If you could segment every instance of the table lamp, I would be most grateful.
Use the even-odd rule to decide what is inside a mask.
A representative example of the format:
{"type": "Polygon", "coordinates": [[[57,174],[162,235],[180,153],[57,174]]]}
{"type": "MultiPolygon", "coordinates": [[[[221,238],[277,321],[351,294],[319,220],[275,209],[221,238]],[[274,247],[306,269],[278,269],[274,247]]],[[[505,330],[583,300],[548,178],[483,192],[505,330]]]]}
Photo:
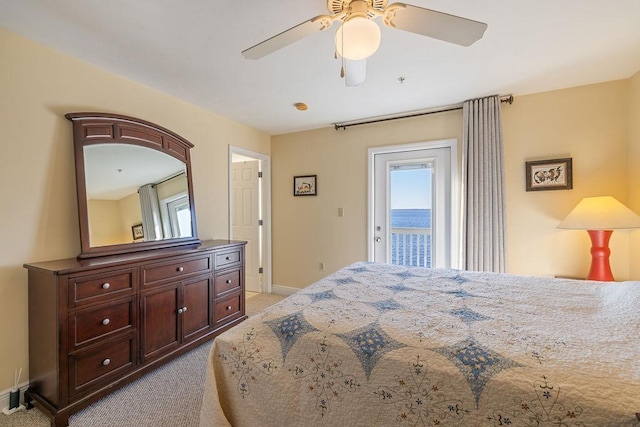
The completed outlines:
{"type": "Polygon", "coordinates": [[[640,217],[612,196],[601,196],[599,197],[588,197],[583,199],[556,228],[563,229],[578,229],[587,230],[591,240],[591,254],[592,258],[590,270],[587,279],[601,281],[614,281],[609,262],[610,250],[608,246],[611,235],[614,229],[623,229],[640,228],[640,217]]]}

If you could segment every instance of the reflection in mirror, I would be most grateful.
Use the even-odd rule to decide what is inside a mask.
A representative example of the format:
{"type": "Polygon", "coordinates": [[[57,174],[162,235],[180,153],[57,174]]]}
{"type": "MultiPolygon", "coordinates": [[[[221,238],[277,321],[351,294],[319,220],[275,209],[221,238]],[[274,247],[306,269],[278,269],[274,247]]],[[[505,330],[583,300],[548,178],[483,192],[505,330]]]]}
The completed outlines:
{"type": "Polygon", "coordinates": [[[84,163],[90,247],[187,237],[192,237],[192,229],[186,166],[183,162],[165,153],[138,145],[105,143],[84,146],[84,163]]]}

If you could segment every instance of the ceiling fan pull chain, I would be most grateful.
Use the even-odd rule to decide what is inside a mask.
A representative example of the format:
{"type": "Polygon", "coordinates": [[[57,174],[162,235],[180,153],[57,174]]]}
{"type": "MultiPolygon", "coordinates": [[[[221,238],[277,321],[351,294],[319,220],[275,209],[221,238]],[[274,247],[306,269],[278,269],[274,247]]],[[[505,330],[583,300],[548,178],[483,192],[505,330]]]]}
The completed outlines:
{"type": "MultiPolygon", "coordinates": [[[[340,77],[344,79],[345,75],[345,60],[344,56],[341,56],[341,60],[342,64],[341,66],[340,77]]],[[[344,53],[344,37],[341,38],[342,46],[342,50],[344,53]]],[[[339,31],[343,31],[343,27],[342,26],[337,30],[339,31]]],[[[337,51],[336,54],[337,56],[337,51]]]]}

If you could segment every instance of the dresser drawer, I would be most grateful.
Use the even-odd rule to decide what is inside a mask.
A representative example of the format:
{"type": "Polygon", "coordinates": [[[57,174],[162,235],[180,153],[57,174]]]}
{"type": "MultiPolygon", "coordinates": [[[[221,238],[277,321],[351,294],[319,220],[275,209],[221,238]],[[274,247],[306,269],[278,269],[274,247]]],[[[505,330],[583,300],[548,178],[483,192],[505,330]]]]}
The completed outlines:
{"type": "Polygon", "coordinates": [[[242,286],[241,279],[241,269],[236,269],[220,274],[216,274],[214,283],[215,293],[216,297],[222,294],[228,293],[228,292],[241,290],[242,286]]]}
{"type": "Polygon", "coordinates": [[[134,293],[135,273],[134,269],[111,271],[93,275],[88,275],[73,277],[69,277],[69,306],[73,307],[110,300],[126,295],[130,295],[134,293]]]}
{"type": "Polygon", "coordinates": [[[215,252],[214,256],[215,260],[215,269],[218,270],[224,268],[229,267],[240,264],[242,261],[242,256],[243,248],[235,248],[225,251],[215,252]]]}
{"type": "Polygon", "coordinates": [[[160,282],[183,277],[191,274],[211,271],[211,259],[209,255],[204,256],[173,259],[160,263],[144,265],[142,270],[144,287],[160,282]]]}
{"type": "Polygon", "coordinates": [[[111,340],[98,346],[92,347],[86,351],[82,351],[71,354],[68,359],[69,367],[69,389],[70,397],[99,386],[104,382],[121,375],[135,366],[136,343],[137,338],[135,334],[129,334],[128,336],[115,340],[111,340]]]}
{"type": "Polygon", "coordinates": [[[230,296],[222,298],[215,303],[215,325],[218,326],[236,318],[241,316],[243,311],[243,300],[244,294],[241,292],[230,296]]]}
{"type": "Polygon", "coordinates": [[[69,316],[69,321],[70,345],[74,348],[87,344],[107,336],[133,329],[134,327],[133,323],[135,306],[133,297],[113,303],[103,304],[96,308],[74,311],[69,316]]]}

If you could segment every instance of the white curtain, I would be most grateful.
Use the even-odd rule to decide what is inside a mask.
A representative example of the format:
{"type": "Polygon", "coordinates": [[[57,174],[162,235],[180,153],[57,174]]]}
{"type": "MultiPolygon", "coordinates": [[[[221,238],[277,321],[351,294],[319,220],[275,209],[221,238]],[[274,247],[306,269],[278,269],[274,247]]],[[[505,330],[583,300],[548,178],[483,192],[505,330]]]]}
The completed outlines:
{"type": "Polygon", "coordinates": [[[144,241],[150,241],[162,239],[163,235],[161,224],[162,224],[161,219],[158,196],[154,185],[150,184],[145,185],[140,187],[138,191],[140,199],[144,237],[144,241]]]}
{"type": "Polygon", "coordinates": [[[462,252],[463,268],[468,270],[502,272],[506,272],[506,233],[503,144],[500,98],[497,96],[464,101],[463,108],[463,233],[462,252]]]}

